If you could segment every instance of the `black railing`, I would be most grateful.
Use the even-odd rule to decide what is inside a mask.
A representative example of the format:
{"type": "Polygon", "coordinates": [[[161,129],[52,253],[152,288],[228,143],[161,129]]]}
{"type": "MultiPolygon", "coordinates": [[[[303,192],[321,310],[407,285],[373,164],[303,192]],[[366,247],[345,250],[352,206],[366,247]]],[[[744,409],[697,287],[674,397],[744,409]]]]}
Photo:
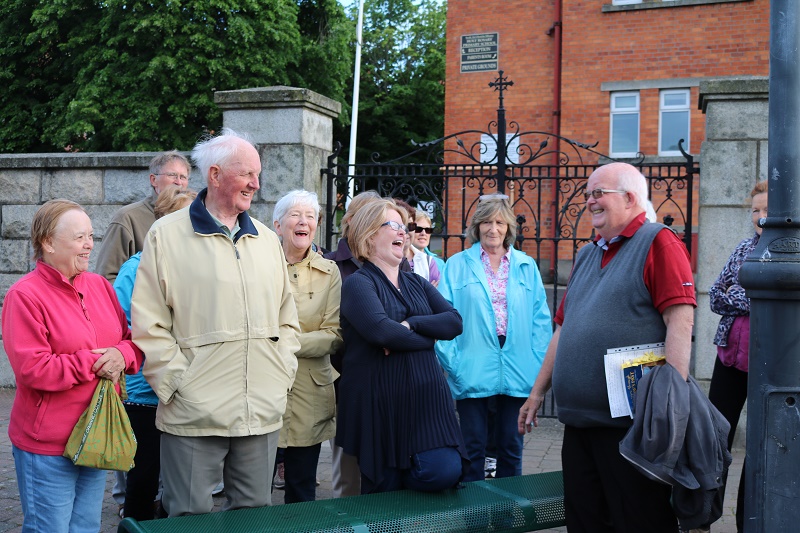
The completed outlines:
{"type": "MultiPolygon", "coordinates": [[[[400,198],[427,212],[434,224],[431,249],[446,258],[467,248],[466,232],[480,195],[498,192],[508,195],[517,218],[518,236],[515,246],[529,254],[537,261],[548,289],[552,313],[557,307],[574,257],[580,247],[594,238],[594,231],[585,212],[584,191],[588,177],[602,162],[614,160],[594,150],[597,143],[591,145],[543,132],[523,131],[515,121],[506,125],[502,102],[503,89],[509,85],[501,73],[495,82],[501,98],[497,122],[492,121],[486,131],[469,130],[419,145],[408,155],[383,163],[375,153],[369,163],[360,163],[351,168],[337,163],[340,147],[339,143],[322,172],[327,184],[329,201],[326,212],[326,248],[335,249],[341,219],[351,194],[374,189],[382,196],[400,198]],[[404,163],[411,159],[425,163],[404,163]]],[[[630,163],[636,166],[648,180],[650,197],[659,221],[674,228],[692,254],[693,194],[699,166],[680,145],[685,160],[677,163],[646,163],[643,154],[630,163]]]]}

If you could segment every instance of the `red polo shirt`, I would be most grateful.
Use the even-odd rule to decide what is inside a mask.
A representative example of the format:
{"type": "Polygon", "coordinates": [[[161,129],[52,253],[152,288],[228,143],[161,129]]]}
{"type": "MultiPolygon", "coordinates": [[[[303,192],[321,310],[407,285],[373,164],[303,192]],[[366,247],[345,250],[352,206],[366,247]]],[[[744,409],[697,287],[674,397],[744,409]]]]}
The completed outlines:
{"type": "MultiPolygon", "coordinates": [[[[687,304],[696,307],[695,287],[688,252],[683,242],[671,231],[660,231],[655,238],[648,253],[643,271],[643,280],[650,294],[655,308],[662,314],[670,305],[687,304]]],[[[605,267],[613,259],[625,240],[633,235],[645,222],[645,213],[640,213],[620,234],[621,239],[608,244],[601,261],[601,268],[605,267]]],[[[563,311],[565,292],[554,319],[558,325],[563,325],[563,311]]],[[[592,246],[602,238],[598,234],[592,246]]]]}

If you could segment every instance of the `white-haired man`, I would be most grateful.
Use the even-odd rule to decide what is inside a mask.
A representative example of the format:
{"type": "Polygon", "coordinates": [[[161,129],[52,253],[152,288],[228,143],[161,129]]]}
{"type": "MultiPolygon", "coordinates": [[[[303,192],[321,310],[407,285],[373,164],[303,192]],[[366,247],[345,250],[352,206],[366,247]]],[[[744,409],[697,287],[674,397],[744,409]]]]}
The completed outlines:
{"type": "Polygon", "coordinates": [[[665,341],[666,359],[684,378],[688,378],[695,297],[691,268],[686,248],[673,232],[663,225],[645,222],[647,189],[645,177],[634,167],[621,162],[599,167],[589,178],[586,189],[587,208],[597,235],[596,240],[579,251],[560,307],[554,319],[557,327],[547,350],[545,360],[528,399],[520,410],[519,432],[530,431],[545,394],[552,384],[559,418],[565,425],[562,459],[567,527],[570,532],[678,532],[678,523],[670,503],[671,487],[646,478],[619,454],[619,444],[632,422],[628,417],[611,419],[603,363],[606,349],[665,341]]]}
{"type": "Polygon", "coordinates": [[[146,352],[148,364],[143,373],[160,400],[155,425],[162,431],[161,452],[164,510],[171,516],[211,512],[213,506],[212,491],[222,477],[229,509],[269,505],[275,455],[288,391],[296,374],[299,324],[281,246],[276,234],[246,214],[259,187],[261,160],[254,146],[231,130],[223,129],[222,135],[197,144],[191,156],[208,183],[189,208],[160,218],[148,232],[132,299],[134,341],[146,352]]]}

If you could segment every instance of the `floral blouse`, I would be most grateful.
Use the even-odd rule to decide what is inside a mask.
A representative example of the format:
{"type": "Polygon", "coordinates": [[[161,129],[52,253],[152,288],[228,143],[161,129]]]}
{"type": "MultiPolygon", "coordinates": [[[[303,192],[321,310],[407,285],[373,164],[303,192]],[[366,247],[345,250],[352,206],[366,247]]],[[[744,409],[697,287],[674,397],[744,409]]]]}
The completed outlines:
{"type": "Polygon", "coordinates": [[[505,336],[507,331],[507,300],[506,295],[509,270],[509,251],[501,259],[500,266],[495,274],[492,268],[489,255],[481,248],[481,259],[488,282],[491,302],[495,317],[496,327],[496,334],[499,336],[505,336]]]}
{"type": "Polygon", "coordinates": [[[713,343],[723,347],[727,346],[728,336],[736,316],[745,316],[750,314],[750,301],[745,295],[745,290],[739,283],[739,271],[746,258],[753,250],[759,242],[759,236],[757,232],[753,237],[742,241],[735,249],[715,282],[709,290],[711,312],[722,315],[713,343]]]}

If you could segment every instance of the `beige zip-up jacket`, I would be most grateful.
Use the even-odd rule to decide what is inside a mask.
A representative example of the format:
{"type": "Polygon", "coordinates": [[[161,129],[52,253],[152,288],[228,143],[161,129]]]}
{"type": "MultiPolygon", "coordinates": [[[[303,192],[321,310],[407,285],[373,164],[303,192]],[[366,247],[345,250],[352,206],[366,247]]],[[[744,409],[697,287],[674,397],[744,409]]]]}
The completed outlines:
{"type": "Polygon", "coordinates": [[[240,230],[232,240],[222,233],[204,206],[205,189],[190,206],[156,221],[146,238],[132,298],[132,318],[133,340],[146,354],[145,377],[159,398],[156,426],[166,433],[181,436],[224,436],[233,437],[266,434],[280,429],[288,392],[296,374],[299,326],[283,253],[277,236],[264,225],[243,213],[239,217],[240,230]]]}
{"type": "Polygon", "coordinates": [[[305,259],[287,267],[300,323],[300,349],[296,353],[298,368],[296,379],[289,395],[279,442],[279,447],[294,446],[302,447],[314,445],[334,437],[336,429],[335,421],[336,401],[333,382],[339,376],[330,363],[330,354],[335,353],[343,344],[339,322],[339,311],[341,296],[341,276],[334,262],[324,258],[310,249],[305,259]]]}

